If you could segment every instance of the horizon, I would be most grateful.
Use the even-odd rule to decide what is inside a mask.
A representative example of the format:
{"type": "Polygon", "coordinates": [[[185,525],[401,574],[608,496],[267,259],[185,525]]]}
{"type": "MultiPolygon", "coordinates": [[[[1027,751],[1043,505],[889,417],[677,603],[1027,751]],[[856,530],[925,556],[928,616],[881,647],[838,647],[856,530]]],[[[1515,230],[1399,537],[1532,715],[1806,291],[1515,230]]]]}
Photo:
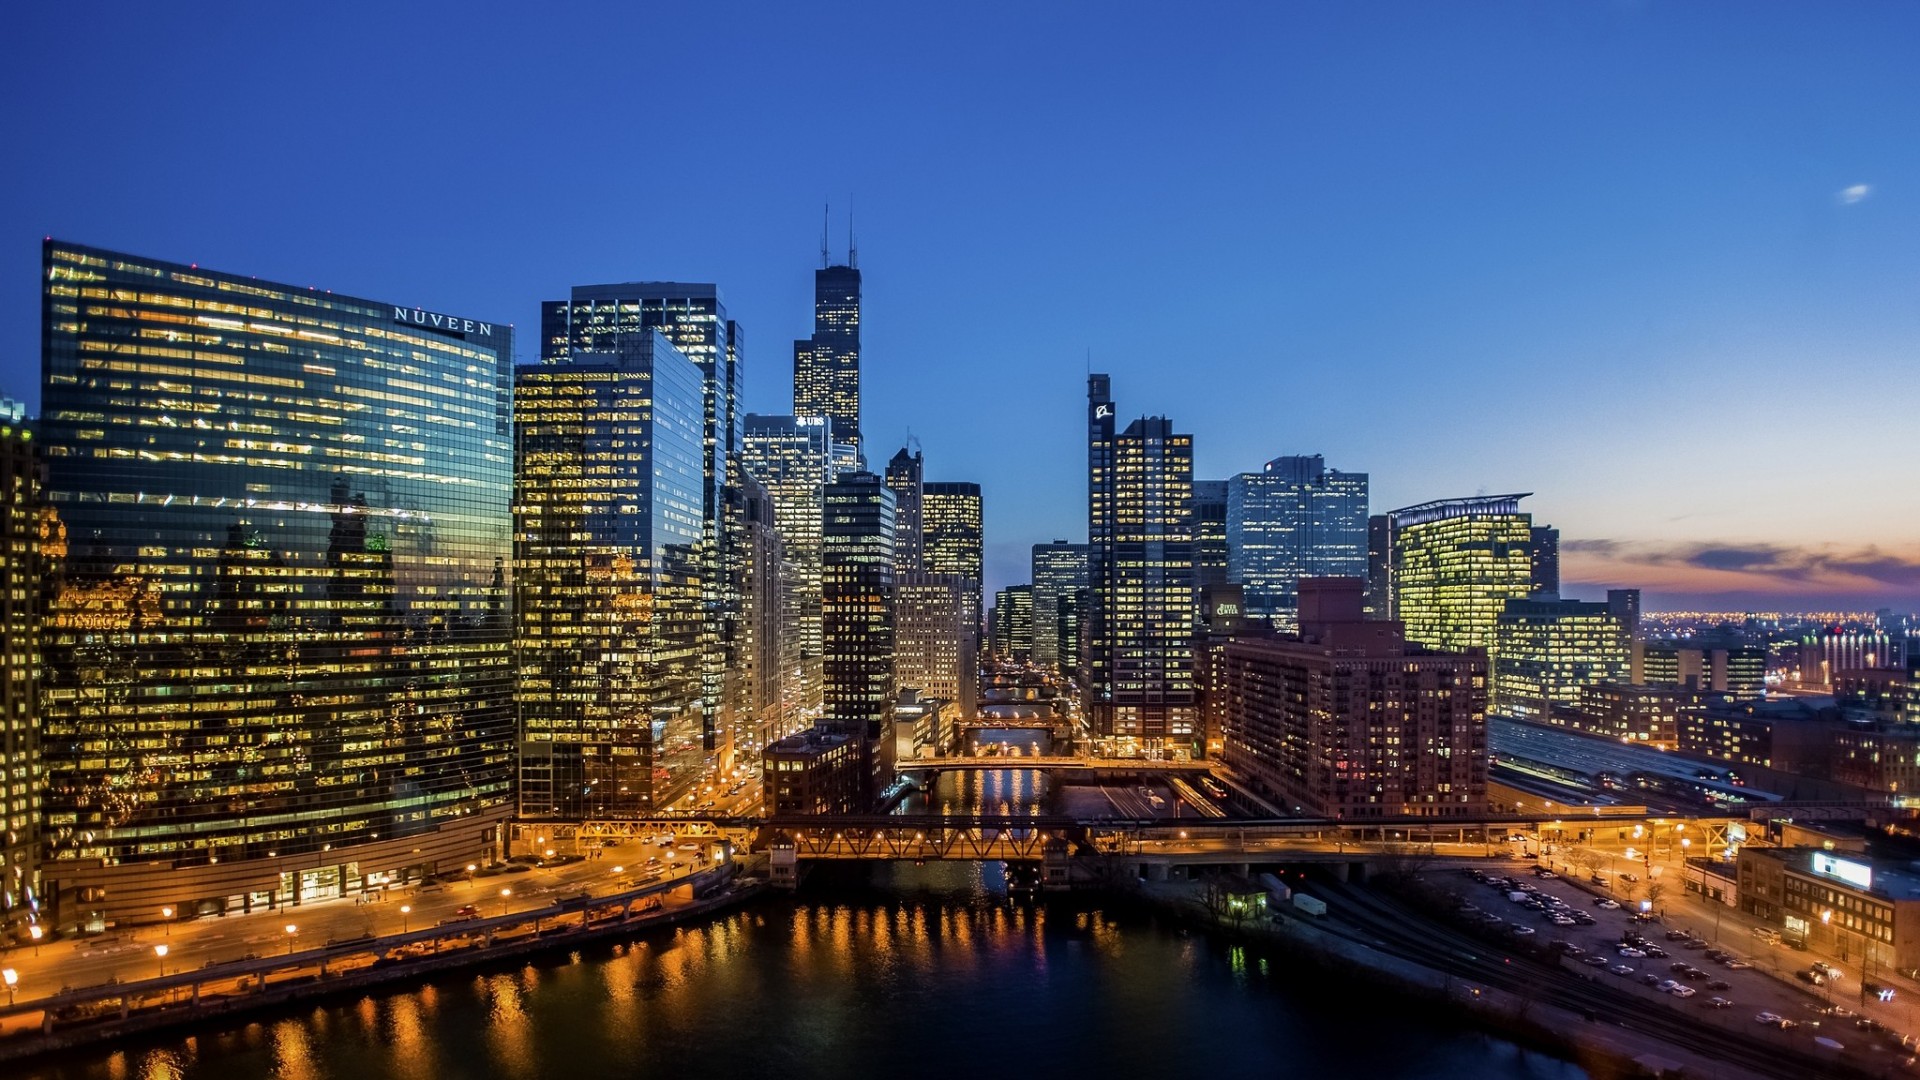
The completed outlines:
{"type": "MultiPolygon", "coordinates": [[[[78,75],[63,43],[81,39],[84,14],[35,8],[7,43],[3,117],[19,155],[0,204],[0,390],[39,412],[38,239],[45,237],[526,327],[575,285],[642,280],[713,281],[746,333],[744,412],[790,414],[791,342],[810,333],[822,200],[837,250],[850,191],[863,271],[863,424],[870,467],[916,437],[931,481],[974,480],[985,492],[988,593],[1025,580],[1032,545],[1086,538],[1082,378],[1109,372],[1120,415],[1164,415],[1195,438],[1197,479],[1220,479],[1286,454],[1322,454],[1331,468],[1370,474],[1372,511],[1485,491],[1528,490],[1535,522],[1560,528],[1567,596],[1640,587],[1649,611],[1917,610],[1920,598],[1919,501],[1898,480],[1911,432],[1920,205],[1897,181],[1920,171],[1920,101],[1906,48],[1920,14],[1904,8],[1830,10],[1813,19],[1627,5],[1551,12],[1507,4],[1457,13],[1285,10],[1166,22],[1139,8],[1090,26],[1064,10],[958,19],[878,8],[841,26],[782,9],[649,15],[654,40],[695,40],[725,24],[727,50],[653,49],[629,69],[618,40],[580,40],[530,12],[468,22],[350,5],[316,13],[233,8],[217,19],[138,14],[85,30],[90,60],[78,75]],[[577,60],[548,79],[474,79],[476,54],[502,60],[503,43],[577,60]],[[591,106],[659,99],[680,103],[684,131],[608,127],[591,106]],[[334,79],[328,55],[363,55],[363,78],[334,79]],[[824,129],[864,132],[838,155],[818,153],[824,129]],[[708,81],[705,65],[731,62],[734,78],[708,81]],[[421,138],[431,115],[451,138],[421,138]]],[[[522,330],[516,361],[538,355],[522,330]]]]}

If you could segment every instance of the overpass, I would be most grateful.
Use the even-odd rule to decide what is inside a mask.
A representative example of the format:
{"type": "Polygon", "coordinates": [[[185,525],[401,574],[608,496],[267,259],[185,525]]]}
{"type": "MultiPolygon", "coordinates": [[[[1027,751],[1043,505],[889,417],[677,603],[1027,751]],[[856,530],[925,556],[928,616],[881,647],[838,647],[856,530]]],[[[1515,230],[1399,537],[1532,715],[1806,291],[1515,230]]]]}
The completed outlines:
{"type": "Polygon", "coordinates": [[[1203,761],[1154,761],[1134,759],[1098,759],[1062,756],[990,756],[986,757],[957,757],[903,760],[895,764],[897,772],[922,772],[1016,770],[1083,771],[1097,774],[1146,776],[1170,773],[1207,773],[1212,765],[1203,761]]]}

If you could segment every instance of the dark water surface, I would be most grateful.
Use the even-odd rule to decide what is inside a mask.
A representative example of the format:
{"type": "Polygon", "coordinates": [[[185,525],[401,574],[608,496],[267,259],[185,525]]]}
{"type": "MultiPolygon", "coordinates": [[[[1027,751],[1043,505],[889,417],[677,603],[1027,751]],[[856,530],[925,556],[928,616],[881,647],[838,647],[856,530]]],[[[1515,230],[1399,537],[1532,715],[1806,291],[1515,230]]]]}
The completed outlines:
{"type": "Polygon", "coordinates": [[[24,1069],[20,1080],[254,1080],[452,1080],[625,1077],[702,1078],[990,1078],[1279,1077],[1582,1080],[1580,1068],[1497,1040],[1458,1032],[1391,999],[1304,984],[1271,959],[1084,898],[1010,904],[997,865],[952,864],[817,870],[797,899],[771,899],[704,925],[500,970],[444,977],[433,985],[340,1002],[186,1037],[158,1038],[24,1069]]]}

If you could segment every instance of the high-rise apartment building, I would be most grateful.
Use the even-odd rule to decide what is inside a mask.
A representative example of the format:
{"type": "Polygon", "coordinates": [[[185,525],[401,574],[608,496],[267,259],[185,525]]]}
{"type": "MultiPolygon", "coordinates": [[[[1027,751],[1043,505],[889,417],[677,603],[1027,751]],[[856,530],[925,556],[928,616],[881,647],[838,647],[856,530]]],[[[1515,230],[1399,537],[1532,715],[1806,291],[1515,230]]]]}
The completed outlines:
{"type": "Polygon", "coordinates": [[[1390,618],[1393,610],[1393,598],[1391,565],[1393,528],[1391,516],[1387,514],[1374,514],[1367,519],[1367,582],[1366,605],[1367,614],[1372,618],[1385,619],[1390,618]]]}
{"type": "Polygon", "coordinates": [[[67,528],[67,555],[49,568],[53,590],[43,622],[42,753],[47,775],[44,883],[66,919],[94,926],[160,920],[163,905],[182,915],[303,903],[462,867],[494,850],[512,806],[516,735],[510,582],[512,515],[511,327],[499,324],[47,240],[43,268],[45,498],[67,528]]]}
{"type": "Polygon", "coordinates": [[[855,468],[865,468],[861,418],[860,381],[861,346],[860,342],[861,278],[850,251],[847,265],[827,265],[823,249],[823,267],[815,272],[815,325],[812,337],[794,342],[794,413],[803,416],[823,416],[831,419],[837,439],[852,449],[855,468]]]}
{"type": "Polygon", "coordinates": [[[605,351],[574,350],[565,356],[518,368],[516,375],[515,581],[520,743],[520,805],[522,817],[597,818],[645,815],[668,806],[703,773],[702,662],[707,611],[702,597],[703,383],[701,370],[656,328],[616,336],[605,351]]]}
{"type": "Polygon", "coordinates": [[[1194,480],[1193,485],[1193,522],[1196,558],[1196,582],[1198,589],[1232,581],[1229,535],[1229,480],[1194,480]]]}
{"type": "Polygon", "coordinates": [[[1508,600],[1497,622],[1490,707],[1497,715],[1546,724],[1556,707],[1571,708],[1580,705],[1584,689],[1600,684],[1624,682],[1630,671],[1630,642],[1623,625],[1607,604],[1536,597],[1508,600]]]}
{"type": "Polygon", "coordinates": [[[896,573],[906,574],[924,571],[923,458],[922,453],[902,447],[889,462],[885,475],[886,484],[894,494],[896,502],[896,540],[895,551],[896,573]]]}
{"type": "Polygon", "coordinates": [[[42,514],[40,477],[35,440],[25,422],[24,409],[10,398],[0,397],[0,939],[20,921],[39,917],[40,897],[39,848],[43,778],[39,746],[40,613],[43,594],[42,550],[57,555],[61,541],[56,520],[42,514]]]}
{"type": "Polygon", "coordinates": [[[1238,474],[1228,481],[1227,532],[1232,580],[1245,586],[1246,615],[1291,627],[1296,612],[1295,585],[1302,577],[1368,576],[1368,474],[1328,470],[1321,455],[1280,457],[1268,462],[1261,471],[1238,474]]]}
{"type": "Polygon", "coordinates": [[[1390,512],[1388,570],[1391,577],[1391,617],[1403,623],[1408,640],[1440,650],[1494,649],[1496,623],[1508,600],[1529,597],[1534,589],[1532,520],[1518,505],[1525,493],[1435,501],[1390,512]]]}
{"type": "Polygon", "coordinates": [[[817,716],[822,702],[821,563],[825,488],[834,476],[834,439],[830,419],[749,414],[744,421],[742,471],[763,485],[772,501],[775,523],[792,576],[791,592],[782,616],[797,651],[797,667],[790,672],[788,693],[797,698],[801,715],[817,716]]]}
{"type": "Polygon", "coordinates": [[[955,575],[966,579],[971,617],[976,627],[982,626],[983,540],[983,505],[981,488],[976,482],[929,482],[922,485],[923,559],[926,572],[955,575]]]}
{"type": "Polygon", "coordinates": [[[1350,820],[1404,817],[1470,817],[1487,812],[1486,658],[1476,650],[1463,654],[1429,652],[1410,642],[1398,622],[1363,619],[1363,584],[1357,577],[1301,581],[1298,636],[1240,637],[1225,645],[1224,759],[1238,775],[1275,802],[1296,813],[1350,820]]]}
{"type": "Polygon", "coordinates": [[[1177,432],[1164,417],[1143,417],[1118,431],[1108,375],[1089,376],[1088,429],[1089,465],[1089,594],[1085,694],[1088,720],[1100,744],[1111,753],[1183,756],[1199,752],[1202,732],[1193,656],[1197,598],[1197,575],[1192,504],[1192,436],[1177,432]]]}
{"type": "Polygon", "coordinates": [[[658,330],[700,369],[703,379],[702,541],[699,556],[706,617],[702,628],[702,751],[711,752],[720,746],[732,656],[728,630],[738,605],[737,561],[729,554],[724,519],[724,488],[735,481],[742,436],[740,400],[743,393],[744,335],[739,325],[728,317],[716,285],[673,282],[637,282],[573,287],[569,300],[542,303],[541,361],[558,364],[574,353],[601,354],[618,352],[632,340],[658,330]]]}
{"type": "Polygon", "coordinates": [[[1078,606],[1081,594],[1088,584],[1088,546],[1055,539],[1051,544],[1033,545],[1031,559],[1031,581],[1033,593],[1033,662],[1069,674],[1078,668],[1078,606]]]}

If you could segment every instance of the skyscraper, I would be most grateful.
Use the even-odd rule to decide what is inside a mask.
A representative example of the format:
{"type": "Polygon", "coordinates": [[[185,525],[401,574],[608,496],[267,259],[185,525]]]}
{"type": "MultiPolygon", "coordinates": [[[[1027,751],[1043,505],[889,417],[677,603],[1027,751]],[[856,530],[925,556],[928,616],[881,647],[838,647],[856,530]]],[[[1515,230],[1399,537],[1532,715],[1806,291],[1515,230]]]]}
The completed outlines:
{"type": "Polygon", "coordinates": [[[879,739],[894,703],[894,575],[895,499],[880,476],[858,471],[841,477],[826,488],[823,534],[823,606],[822,611],[825,720],[870,742],[879,739]]]}
{"type": "Polygon", "coordinates": [[[993,649],[999,659],[1025,663],[1031,659],[1034,636],[1034,594],[1031,584],[1016,584],[996,591],[993,615],[993,649]]]}
{"type": "Polygon", "coordinates": [[[1622,624],[1605,604],[1539,597],[1508,600],[1497,622],[1490,707],[1497,715],[1548,723],[1556,706],[1571,708],[1581,703],[1583,690],[1601,683],[1625,682],[1630,670],[1629,638],[1622,624]]]}
{"type": "Polygon", "coordinates": [[[800,702],[798,693],[799,641],[784,613],[795,583],[791,564],[785,559],[773,502],[765,487],[749,473],[729,493],[730,522],[737,533],[733,547],[741,561],[741,600],[737,653],[743,690],[743,730],[736,739],[739,751],[751,761],[759,760],[765,747],[799,726],[800,702]]]}
{"type": "Polygon", "coordinates": [[[1232,581],[1229,536],[1229,480],[1194,480],[1193,512],[1196,558],[1196,581],[1199,589],[1232,581]]]}
{"type": "Polygon", "coordinates": [[[896,453],[887,466],[885,479],[896,500],[896,543],[895,550],[896,572],[900,574],[915,573],[924,570],[923,473],[923,456],[919,451],[910,452],[904,447],[896,453]]]}
{"type": "Polygon", "coordinates": [[[672,282],[636,282],[574,287],[569,300],[542,303],[542,362],[558,363],[574,352],[597,354],[618,352],[624,341],[657,329],[701,370],[703,381],[702,541],[699,559],[706,616],[703,628],[702,666],[703,750],[714,751],[719,745],[731,646],[725,635],[738,603],[738,584],[730,570],[738,564],[725,549],[728,538],[722,524],[725,486],[735,480],[741,441],[744,335],[738,324],[728,318],[716,285],[672,282]]]}
{"type": "Polygon", "coordinates": [[[1291,626],[1295,615],[1295,582],[1306,577],[1366,577],[1368,570],[1368,475],[1327,469],[1320,455],[1275,458],[1259,472],[1237,474],[1228,481],[1227,534],[1233,580],[1244,585],[1248,616],[1291,626]]]}
{"type": "Polygon", "coordinates": [[[1559,530],[1553,527],[1536,525],[1530,528],[1530,552],[1533,596],[1545,598],[1558,598],[1560,591],[1559,542],[1559,530]]]}
{"type": "Polygon", "coordinates": [[[793,676],[801,712],[814,714],[822,704],[821,561],[825,488],[834,472],[832,425],[830,419],[748,414],[744,422],[742,470],[763,485],[772,501],[776,528],[794,578],[790,602],[782,615],[798,648],[798,667],[793,676]]]}
{"type": "Polygon", "coordinates": [[[830,265],[823,242],[823,267],[815,272],[815,323],[813,336],[794,343],[794,413],[801,416],[823,416],[832,420],[836,439],[852,448],[856,468],[865,468],[860,409],[860,353],[861,277],[850,245],[847,265],[830,265]]]}
{"type": "Polygon", "coordinates": [[[1527,597],[1534,591],[1532,520],[1518,505],[1527,493],[1434,501],[1390,512],[1390,559],[1393,617],[1404,623],[1408,640],[1440,650],[1494,649],[1496,623],[1508,600],[1527,597]]]}
{"type": "Polygon", "coordinates": [[[955,703],[960,716],[971,719],[976,707],[979,678],[979,627],[971,621],[966,579],[957,576],[916,571],[897,576],[895,584],[895,684],[902,690],[918,690],[923,696],[955,703]]]}
{"type": "Polygon", "coordinates": [[[571,818],[641,816],[667,806],[701,776],[703,761],[702,667],[705,617],[702,564],[703,373],[657,329],[615,337],[606,352],[572,351],[564,357],[516,370],[515,578],[522,816],[571,818]]]}
{"type": "Polygon", "coordinates": [[[0,934],[17,919],[33,916],[40,903],[39,856],[42,780],[38,727],[39,641],[43,581],[42,548],[58,553],[57,521],[43,515],[36,445],[26,425],[23,408],[10,398],[0,397],[0,632],[5,644],[0,650],[0,934]]]}
{"type": "Polygon", "coordinates": [[[973,625],[982,626],[983,538],[983,501],[979,484],[964,482],[929,482],[922,485],[923,557],[925,568],[930,573],[955,575],[965,579],[973,625]]]}
{"type": "Polygon", "coordinates": [[[1224,758],[1238,775],[1290,811],[1349,820],[1404,817],[1470,817],[1487,812],[1486,659],[1481,653],[1436,653],[1410,643],[1398,622],[1363,619],[1363,583],[1355,577],[1300,582],[1299,635],[1292,637],[1242,637],[1225,645],[1224,758]]]}
{"type": "Polygon", "coordinates": [[[1197,597],[1197,575],[1192,504],[1192,437],[1175,431],[1165,417],[1142,417],[1117,434],[1108,375],[1089,376],[1089,613],[1086,694],[1087,718],[1103,748],[1112,753],[1183,756],[1199,751],[1202,734],[1193,658],[1197,597]]]}
{"type": "Polygon", "coordinates": [[[1037,544],[1032,547],[1031,570],[1033,597],[1033,662],[1071,674],[1078,664],[1078,606],[1080,594],[1088,582],[1088,546],[1056,539],[1052,544],[1037,544]]]}
{"type": "Polygon", "coordinates": [[[59,896],[63,920],[158,920],[163,905],[194,913],[308,902],[462,866],[497,850],[498,832],[511,812],[515,748],[510,590],[512,457],[511,328],[499,324],[50,241],[44,246],[44,416],[48,501],[66,525],[68,543],[45,619],[42,751],[47,770],[47,893],[59,896]]]}

